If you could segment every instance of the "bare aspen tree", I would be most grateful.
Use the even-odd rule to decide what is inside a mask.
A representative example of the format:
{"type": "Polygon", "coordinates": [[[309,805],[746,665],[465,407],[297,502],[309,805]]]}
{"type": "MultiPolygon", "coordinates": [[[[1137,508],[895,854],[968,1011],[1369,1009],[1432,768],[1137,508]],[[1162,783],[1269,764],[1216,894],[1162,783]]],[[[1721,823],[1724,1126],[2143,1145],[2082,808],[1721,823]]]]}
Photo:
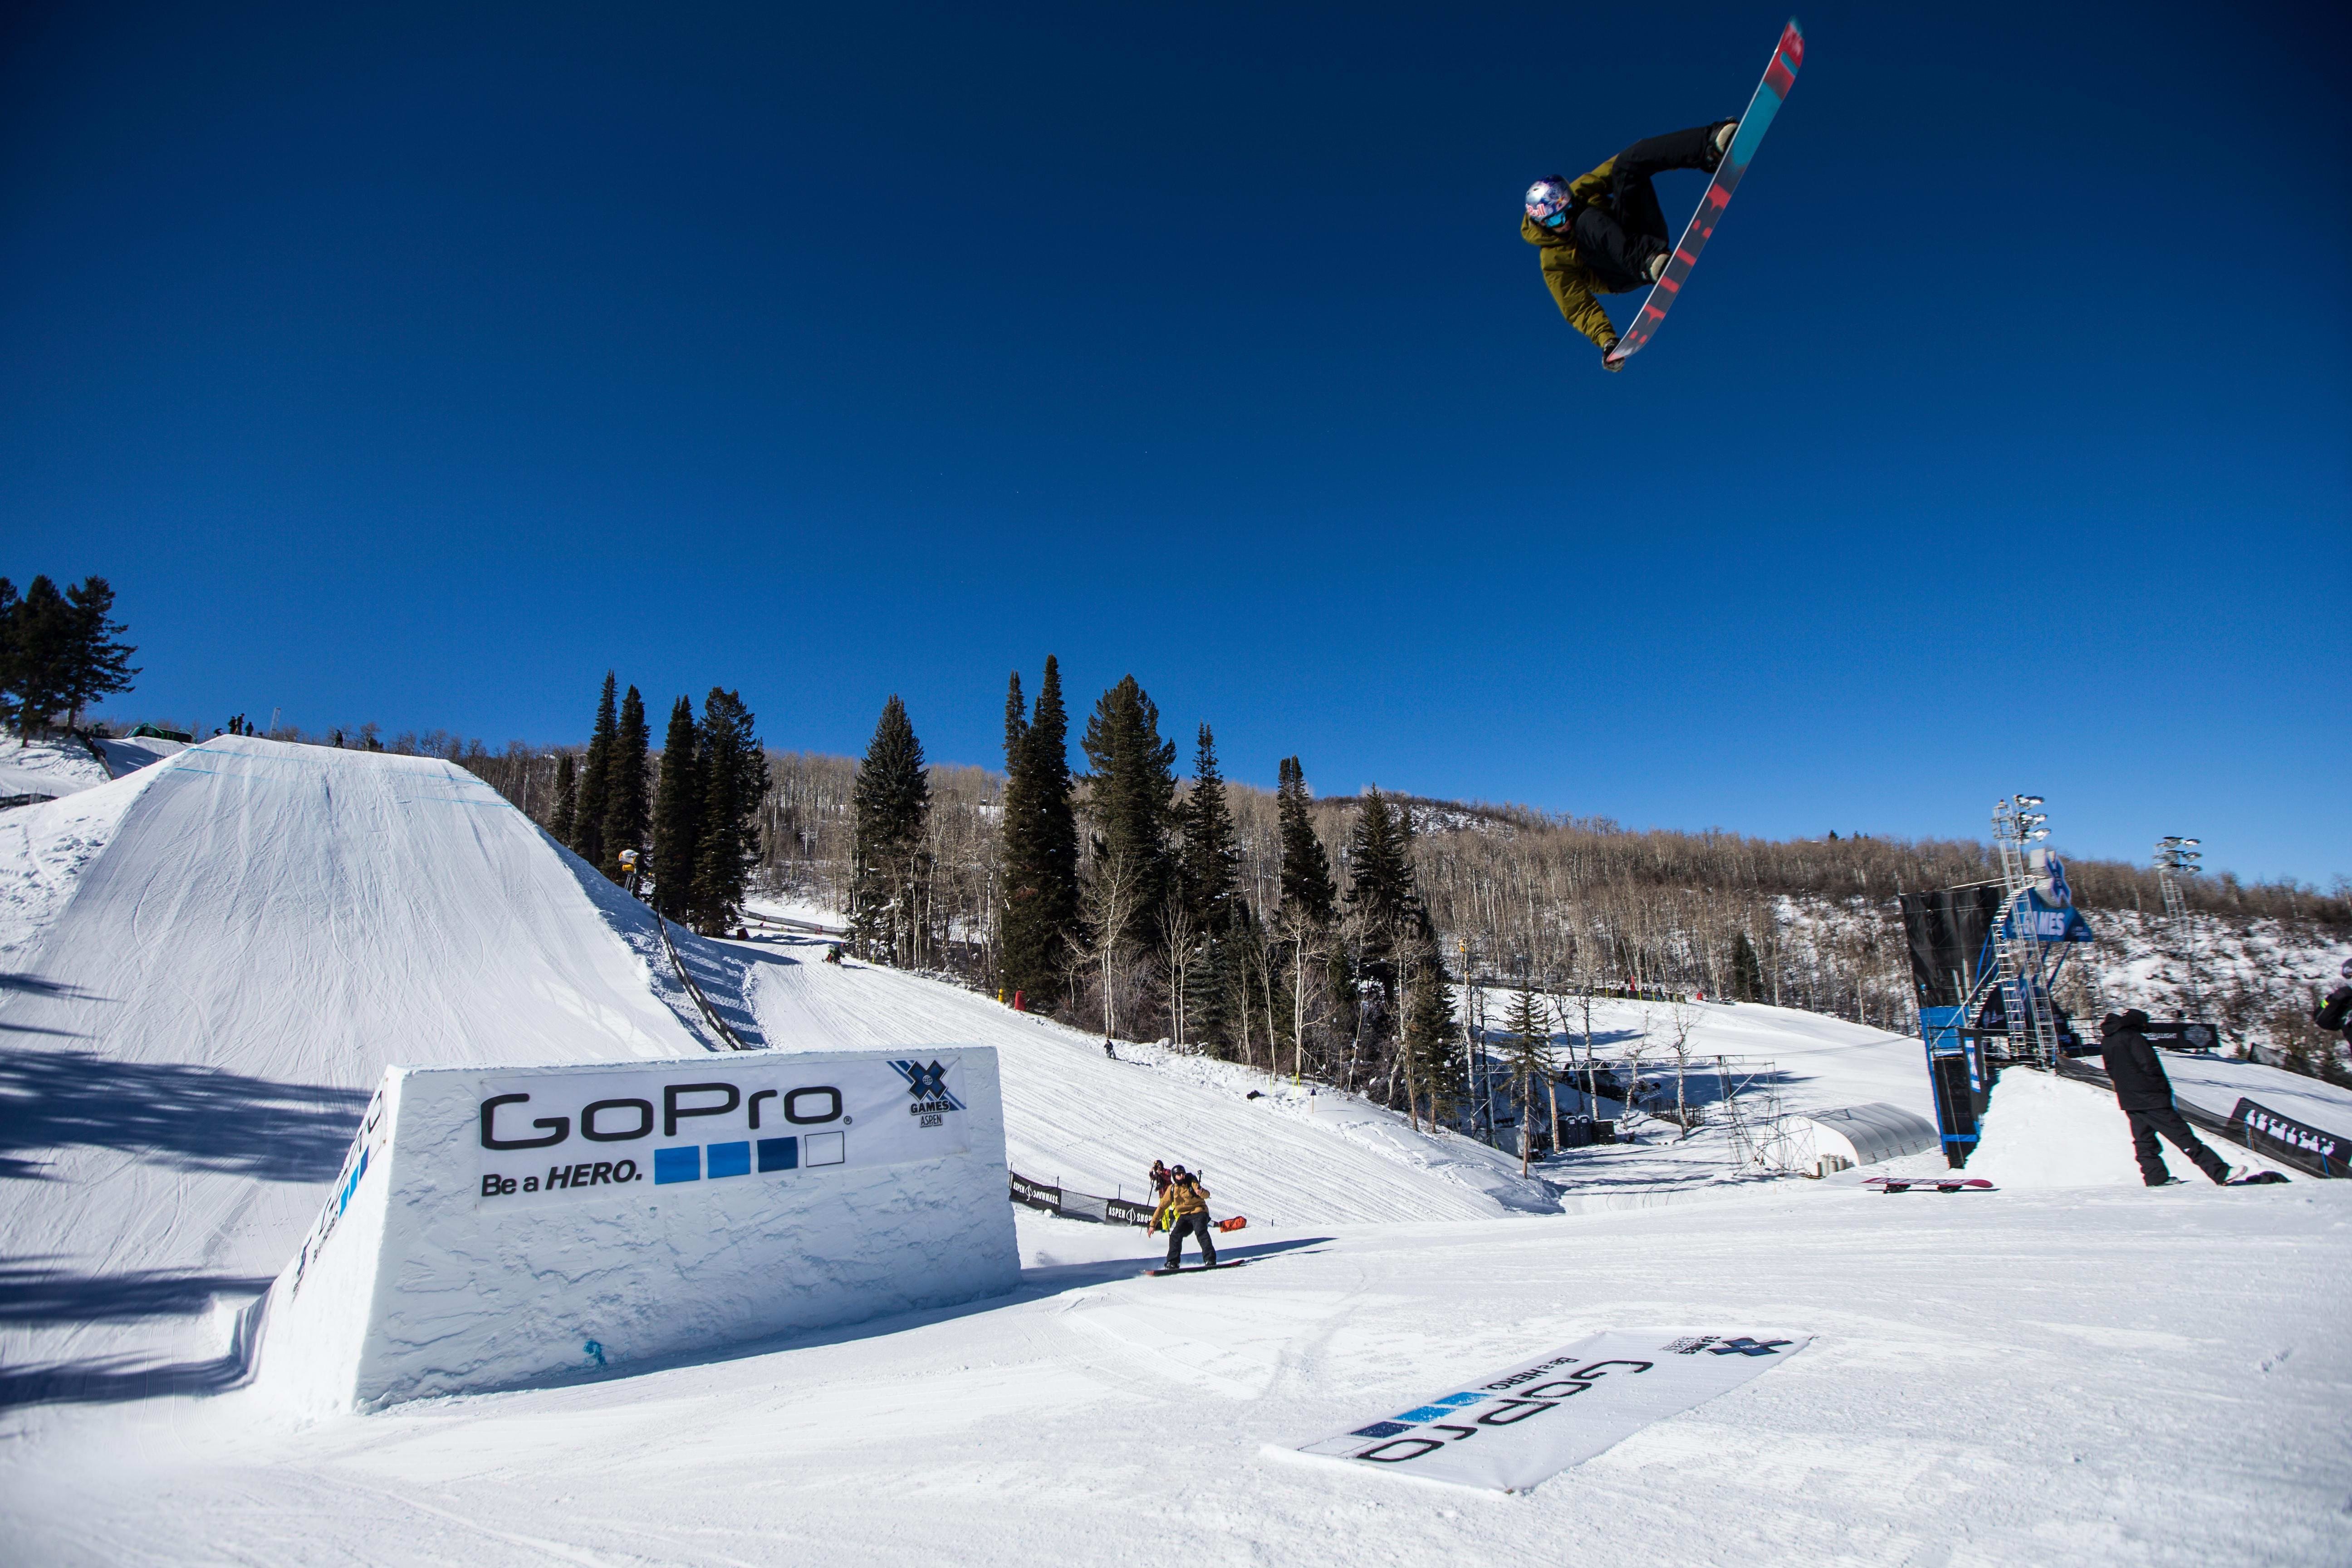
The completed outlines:
{"type": "Polygon", "coordinates": [[[1140,902],[1142,872],[1123,849],[1097,857],[1081,895],[1081,913],[1087,928],[1086,961],[1098,971],[1101,984],[1105,1039],[1114,1039],[1117,1034],[1116,971],[1121,960],[1132,950],[1128,931],[1140,902]]]}
{"type": "Polygon", "coordinates": [[[1195,931],[1189,903],[1180,890],[1171,890],[1163,903],[1161,912],[1161,961],[1169,981],[1169,1004],[1172,1042],[1181,1049],[1186,1045],[1186,1011],[1190,973],[1195,948],[1195,931]]]}

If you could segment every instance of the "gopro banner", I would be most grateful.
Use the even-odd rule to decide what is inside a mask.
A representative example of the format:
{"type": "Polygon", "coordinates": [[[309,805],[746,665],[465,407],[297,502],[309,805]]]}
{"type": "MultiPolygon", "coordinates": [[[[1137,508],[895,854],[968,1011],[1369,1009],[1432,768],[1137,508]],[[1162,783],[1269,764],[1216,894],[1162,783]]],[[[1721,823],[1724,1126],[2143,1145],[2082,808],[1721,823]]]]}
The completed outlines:
{"type": "Polygon", "coordinates": [[[803,1180],[833,1167],[872,1167],[963,1154],[969,1148],[961,1058],[952,1056],[805,1063],[791,1056],[764,1054],[716,1060],[704,1070],[615,1069],[481,1079],[471,1130],[478,1154],[477,1204],[507,1207],[697,1182],[803,1180]]]}
{"type": "Polygon", "coordinates": [[[256,1383],[260,1396],[308,1413],[369,1410],[408,1400],[626,1373],[814,1330],[1003,1295],[1020,1284],[996,1053],[983,1047],[936,1045],[860,1051],[757,1052],[560,1065],[389,1068],[316,1226],[268,1298],[256,1383]]]}
{"type": "Polygon", "coordinates": [[[1638,1331],[1598,1333],[1549,1355],[1297,1450],[1301,1454],[1426,1479],[1503,1491],[1522,1491],[1601,1452],[1653,1423],[1696,1406],[1776,1365],[1811,1343],[1811,1335],[1690,1334],[1638,1331]]]}

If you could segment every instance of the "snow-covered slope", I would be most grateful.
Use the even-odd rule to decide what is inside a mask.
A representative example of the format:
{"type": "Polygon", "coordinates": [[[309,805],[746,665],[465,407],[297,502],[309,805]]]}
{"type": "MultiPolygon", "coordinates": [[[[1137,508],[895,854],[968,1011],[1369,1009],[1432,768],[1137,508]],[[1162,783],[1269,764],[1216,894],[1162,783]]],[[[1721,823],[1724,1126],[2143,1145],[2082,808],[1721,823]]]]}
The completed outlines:
{"type": "Polygon", "coordinates": [[[59,798],[100,785],[111,778],[119,778],[184,749],[183,743],[149,737],[95,740],[96,753],[79,740],[21,742],[13,736],[0,737],[0,799],[26,795],[59,798]]]}
{"type": "Polygon", "coordinates": [[[2340,1306],[2352,1279],[2352,1191],[2337,1184],[1886,1197],[1827,1183],[1788,1182],[1721,1203],[1622,1214],[1324,1229],[1255,1255],[1239,1271],[1143,1280],[1137,1233],[1024,1215],[1023,1291],[969,1310],[916,1314],[647,1373],[287,1426],[245,1394],[68,1407],[26,1439],[22,1412],[0,1419],[0,1500],[12,1563],[120,1568],[188,1563],[759,1565],[1324,1564],[1876,1564],[2185,1568],[2352,1561],[2341,1392],[2352,1376],[2340,1306]],[[1816,1335],[1803,1355],[1517,1497],[1481,1495],[1281,1460],[1275,1452],[1382,1416],[1602,1329],[1644,1327],[1816,1335]]]}
{"type": "Polygon", "coordinates": [[[1100,1195],[1144,1196],[1155,1157],[1205,1172],[1218,1212],[1288,1224],[1470,1218],[1557,1209],[1543,1184],[1518,1177],[1514,1161],[1468,1139],[1415,1133],[1400,1116],[1356,1101],[1346,1117],[1310,1117],[1307,1098],[1249,1070],[1122,1042],[1120,1060],[1107,1059],[1099,1038],[1005,1007],[974,993],[882,968],[821,963],[822,940],[784,940],[761,950],[774,954],[751,995],[767,1039],[785,1048],[858,1048],[963,1041],[996,1047],[1003,1068],[1010,1163],[1025,1176],[1100,1195]]]}
{"type": "MultiPolygon", "coordinates": [[[[1771,1562],[2334,1563],[2352,1549],[2343,1499],[2340,1302],[2352,1281],[2352,1192],[2330,1182],[2259,1188],[1879,1197],[1834,1180],[1730,1186],[1713,1203],[1620,1214],[1515,1214],[1516,1168],[1463,1138],[1426,1136],[1358,1101],[1332,1114],[1244,1069],[1128,1042],[1108,1061],[1097,1041],[919,976],[821,962],[822,940],[681,944],[688,963],[748,1037],[784,1047],[982,1044],[1001,1052],[1015,1165],[1080,1188],[1134,1191],[1154,1154],[1207,1166],[1219,1205],[1254,1218],[1227,1246],[1249,1268],[1171,1281],[1134,1279],[1149,1238],[1023,1213],[1024,1289],[995,1302],[896,1319],[641,1374],[291,1426],[235,1382],[228,1313],[291,1254],[383,1063],[580,1060],[706,1049],[644,911],[456,767],[425,760],[219,740],[118,781],[1,820],[0,1178],[0,1513],[11,1563],[872,1563],[1538,1561],[1572,1542],[1580,1560],[1771,1562]],[[1264,1447],[1297,1445],[1601,1329],[1654,1325],[1814,1333],[1804,1357],[1517,1499],[1471,1499],[1269,1462],[1264,1447]]],[[[1789,1011],[1612,1005],[1593,1024],[1604,1055],[1687,1024],[1690,1054],[1771,1060],[1790,1107],[1927,1102],[1918,1042],[1789,1011]]],[[[1585,1150],[1559,1168],[1576,1183],[1647,1180],[1653,1150],[1585,1150]]],[[[2095,1097],[2059,1104],[2060,1138],[2098,1121],[2095,1097]]],[[[1706,1130],[1671,1146],[1687,1164],[1708,1161],[1706,1130]]]]}
{"type": "Polygon", "coordinates": [[[37,741],[25,743],[14,736],[0,737],[0,799],[27,795],[60,797],[103,784],[110,775],[108,770],[83,744],[37,741]]]}
{"type": "MultiPolygon", "coordinates": [[[[0,1232],[7,1255],[76,1277],[173,1269],[235,1280],[273,1275],[289,1258],[338,1165],[358,1112],[386,1064],[525,1063],[675,1055],[712,1048],[661,951],[649,912],[584,866],[469,773],[437,761],[223,738],[116,781],[1,818],[0,1148],[10,1180],[0,1232]]],[[[0,1358],[15,1364],[121,1346],[116,1326],[68,1324],[29,1347],[25,1328],[0,1324],[0,1358]]],[[[700,950],[705,970],[742,969],[720,950],[700,950]]]]}

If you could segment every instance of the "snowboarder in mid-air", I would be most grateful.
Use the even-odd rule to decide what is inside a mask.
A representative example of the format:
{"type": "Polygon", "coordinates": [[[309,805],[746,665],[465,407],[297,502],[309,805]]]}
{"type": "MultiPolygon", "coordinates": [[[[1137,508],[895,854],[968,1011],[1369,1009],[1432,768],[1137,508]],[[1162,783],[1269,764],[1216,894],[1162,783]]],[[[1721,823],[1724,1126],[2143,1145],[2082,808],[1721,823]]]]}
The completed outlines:
{"type": "Polygon", "coordinates": [[[1550,175],[1538,180],[1527,191],[1521,233],[1527,242],[1538,247],[1542,278],[1567,321],[1602,350],[1605,368],[1616,372],[1625,362],[1607,357],[1620,338],[1596,295],[1620,293],[1647,288],[1664,275],[1675,244],[1652,182],[1654,174],[1686,168],[1713,174],[1731,146],[1739,121],[1727,121],[1639,141],[1582,176],[1550,175]]]}

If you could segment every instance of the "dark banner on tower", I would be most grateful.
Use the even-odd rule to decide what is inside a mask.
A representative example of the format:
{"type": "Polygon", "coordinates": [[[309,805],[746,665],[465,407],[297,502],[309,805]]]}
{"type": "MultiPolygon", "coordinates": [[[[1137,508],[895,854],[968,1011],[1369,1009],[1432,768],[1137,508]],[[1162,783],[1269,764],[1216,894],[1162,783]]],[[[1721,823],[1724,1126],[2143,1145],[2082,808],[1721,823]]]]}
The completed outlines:
{"type": "Polygon", "coordinates": [[[1986,938],[2003,908],[2003,889],[2000,883],[1987,883],[1901,895],[1903,921],[1915,983],[1916,1004],[1923,1008],[1958,1006],[1967,1001],[1980,977],[1980,969],[1986,963],[1986,938]]]}

